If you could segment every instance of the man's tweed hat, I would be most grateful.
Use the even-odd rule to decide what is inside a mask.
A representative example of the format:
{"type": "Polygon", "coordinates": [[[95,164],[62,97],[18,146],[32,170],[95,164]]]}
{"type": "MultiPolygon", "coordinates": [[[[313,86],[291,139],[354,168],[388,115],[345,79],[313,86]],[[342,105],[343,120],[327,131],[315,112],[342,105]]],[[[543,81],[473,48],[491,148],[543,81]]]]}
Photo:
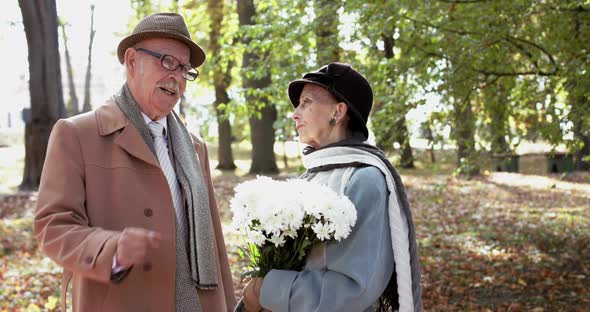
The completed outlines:
{"type": "Polygon", "coordinates": [[[138,23],[132,33],[121,41],[118,46],[117,52],[120,63],[124,64],[124,57],[126,50],[141,41],[152,38],[168,38],[180,41],[188,46],[190,50],[190,65],[196,68],[201,65],[205,60],[205,53],[201,47],[192,41],[190,34],[182,16],[175,13],[157,13],[146,17],[138,23]]]}

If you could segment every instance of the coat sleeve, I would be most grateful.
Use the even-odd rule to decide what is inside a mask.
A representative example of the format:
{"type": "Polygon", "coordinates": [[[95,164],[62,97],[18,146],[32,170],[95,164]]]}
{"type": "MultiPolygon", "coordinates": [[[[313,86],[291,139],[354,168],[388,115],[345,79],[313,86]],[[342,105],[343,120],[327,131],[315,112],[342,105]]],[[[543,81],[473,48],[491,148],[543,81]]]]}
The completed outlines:
{"type": "Polygon", "coordinates": [[[80,141],[74,125],[69,120],[60,120],[55,125],[50,136],[45,161],[41,178],[34,221],[34,235],[44,253],[66,270],[71,271],[84,277],[104,282],[110,282],[113,257],[115,253],[119,232],[111,231],[89,226],[89,222],[85,206],[85,175],[84,164],[80,141]]]}
{"type": "Polygon", "coordinates": [[[260,302],[263,307],[274,312],[285,311],[319,311],[357,312],[365,310],[376,302],[388,283],[393,271],[393,255],[389,227],[387,207],[387,192],[385,178],[377,168],[367,167],[356,170],[351,177],[345,193],[355,205],[357,212],[357,222],[348,238],[338,243],[329,244],[326,249],[326,269],[306,271],[272,270],[265,276],[261,292],[260,302]]]}

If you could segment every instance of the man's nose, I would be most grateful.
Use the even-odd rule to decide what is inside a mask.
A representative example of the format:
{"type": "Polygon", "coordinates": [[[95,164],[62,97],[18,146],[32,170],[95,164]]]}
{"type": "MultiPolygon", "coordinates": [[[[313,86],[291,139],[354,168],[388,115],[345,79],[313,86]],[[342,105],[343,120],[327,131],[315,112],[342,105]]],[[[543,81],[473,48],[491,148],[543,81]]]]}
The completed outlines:
{"type": "Polygon", "coordinates": [[[172,71],[169,72],[169,76],[173,77],[177,82],[180,82],[184,80],[184,76],[183,78],[181,68],[177,68],[176,70],[172,71]]]}

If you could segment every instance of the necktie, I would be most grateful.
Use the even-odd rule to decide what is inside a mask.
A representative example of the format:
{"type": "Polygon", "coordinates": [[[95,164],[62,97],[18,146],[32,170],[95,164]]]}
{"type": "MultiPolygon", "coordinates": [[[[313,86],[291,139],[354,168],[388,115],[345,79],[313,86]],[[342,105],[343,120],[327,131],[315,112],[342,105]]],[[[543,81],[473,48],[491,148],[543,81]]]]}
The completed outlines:
{"type": "Polygon", "coordinates": [[[166,142],[164,128],[160,123],[154,122],[150,122],[148,126],[154,140],[154,146],[160,166],[167,180],[170,190],[176,215],[176,279],[175,294],[176,312],[193,311],[202,311],[195,287],[190,280],[190,270],[186,246],[186,222],[180,186],[170,159],[166,142]]]}
{"type": "Polygon", "coordinates": [[[178,223],[185,224],[182,201],[182,196],[177,178],[168,153],[168,148],[165,139],[164,126],[157,122],[152,122],[148,125],[154,141],[154,147],[162,170],[168,183],[170,189],[178,223]]]}

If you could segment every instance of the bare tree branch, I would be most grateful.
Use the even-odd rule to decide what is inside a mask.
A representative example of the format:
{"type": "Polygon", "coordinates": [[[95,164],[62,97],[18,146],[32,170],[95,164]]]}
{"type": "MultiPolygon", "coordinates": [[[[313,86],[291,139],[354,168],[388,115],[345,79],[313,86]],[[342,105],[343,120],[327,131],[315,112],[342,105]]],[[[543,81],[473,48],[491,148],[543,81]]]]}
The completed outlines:
{"type": "Polygon", "coordinates": [[[528,45],[533,47],[540,51],[548,57],[551,63],[554,67],[556,72],[558,66],[557,65],[552,54],[548,52],[545,48],[538,44],[528,40],[520,38],[509,36],[508,35],[507,39],[512,42],[516,41],[521,42],[528,45]]]}

